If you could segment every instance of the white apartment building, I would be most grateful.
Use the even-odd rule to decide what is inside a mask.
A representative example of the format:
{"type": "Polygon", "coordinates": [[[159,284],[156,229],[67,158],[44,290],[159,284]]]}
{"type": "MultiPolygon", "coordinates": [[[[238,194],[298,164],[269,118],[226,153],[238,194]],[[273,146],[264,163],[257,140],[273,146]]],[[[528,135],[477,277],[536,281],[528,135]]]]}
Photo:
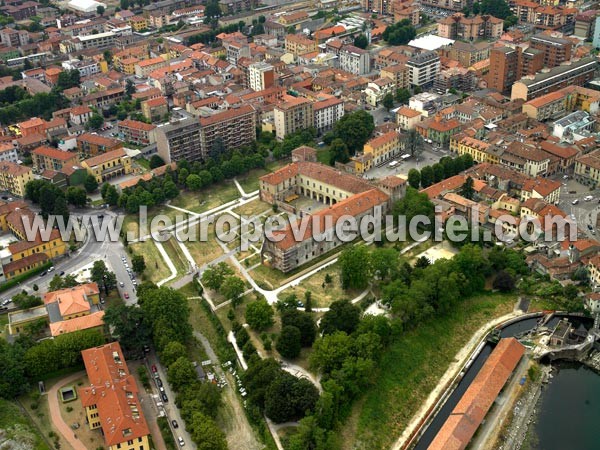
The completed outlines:
{"type": "Polygon", "coordinates": [[[265,62],[260,62],[249,65],[249,87],[257,92],[264,90],[273,86],[274,84],[274,68],[272,65],[265,62]]]}
{"type": "Polygon", "coordinates": [[[406,63],[409,73],[409,83],[414,86],[420,86],[420,87],[433,85],[433,83],[437,77],[440,71],[440,59],[436,51],[426,51],[410,58],[406,63]]]}
{"type": "Polygon", "coordinates": [[[339,65],[340,69],[357,75],[363,75],[369,73],[371,70],[371,66],[370,55],[368,51],[359,48],[351,45],[346,45],[340,50],[339,57],[339,65]]]}
{"type": "Polygon", "coordinates": [[[334,97],[313,103],[314,119],[314,125],[319,133],[323,133],[333,128],[334,124],[342,118],[344,114],[344,102],[340,99],[334,97]]]}
{"type": "Polygon", "coordinates": [[[99,64],[95,61],[91,60],[81,60],[83,61],[75,60],[69,60],[71,61],[66,61],[61,64],[64,69],[69,70],[78,70],[82,78],[96,74],[101,72],[99,64]]]}

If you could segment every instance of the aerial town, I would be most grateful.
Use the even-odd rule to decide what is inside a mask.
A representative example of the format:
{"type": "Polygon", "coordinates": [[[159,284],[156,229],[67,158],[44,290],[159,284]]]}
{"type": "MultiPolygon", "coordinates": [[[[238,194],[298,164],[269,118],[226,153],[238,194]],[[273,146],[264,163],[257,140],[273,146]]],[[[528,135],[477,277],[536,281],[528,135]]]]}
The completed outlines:
{"type": "Polygon", "coordinates": [[[2,0],[0,7],[0,448],[23,450],[337,450],[368,449],[597,450],[600,384],[600,192],[600,2],[577,0],[2,0]]]}

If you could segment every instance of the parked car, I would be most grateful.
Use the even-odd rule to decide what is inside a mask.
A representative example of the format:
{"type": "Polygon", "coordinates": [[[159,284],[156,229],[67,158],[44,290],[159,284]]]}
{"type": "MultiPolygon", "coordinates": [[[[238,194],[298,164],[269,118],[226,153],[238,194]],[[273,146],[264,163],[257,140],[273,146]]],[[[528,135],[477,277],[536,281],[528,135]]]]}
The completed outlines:
{"type": "Polygon", "coordinates": [[[153,373],[157,373],[157,369],[156,365],[152,365],[151,368],[151,370],[153,373]]]}
{"type": "Polygon", "coordinates": [[[122,282],[119,282],[119,286],[122,287],[124,287],[124,282],[120,281],[122,282]]]}
{"type": "Polygon", "coordinates": [[[129,299],[129,295],[126,291],[124,294],[124,298],[127,299],[129,299]]]}
{"type": "Polygon", "coordinates": [[[572,202],[573,205],[577,205],[579,203],[579,199],[574,199],[572,202]]]}
{"type": "Polygon", "coordinates": [[[44,277],[47,273],[47,271],[43,271],[40,275],[40,277],[44,277]]]}
{"type": "Polygon", "coordinates": [[[65,271],[61,271],[59,275],[62,276],[66,275],[65,274],[65,271]]]}
{"type": "Polygon", "coordinates": [[[178,437],[179,446],[181,447],[185,446],[185,442],[182,437],[178,437]]]}
{"type": "Polygon", "coordinates": [[[166,393],[163,392],[161,395],[161,397],[162,401],[166,403],[167,401],[168,403],[168,398],[166,394],[166,393]]]}
{"type": "Polygon", "coordinates": [[[179,426],[176,420],[172,420],[171,423],[174,429],[177,429],[179,426]]]}
{"type": "Polygon", "coordinates": [[[584,201],[588,202],[592,200],[593,198],[593,196],[591,195],[587,195],[589,196],[584,197],[584,201]]]}
{"type": "Polygon", "coordinates": [[[161,392],[164,392],[163,384],[161,379],[160,378],[156,378],[155,380],[158,387],[160,388],[161,392]]]}
{"type": "Polygon", "coordinates": [[[48,273],[53,272],[55,270],[54,266],[52,266],[48,269],[48,273]]]}

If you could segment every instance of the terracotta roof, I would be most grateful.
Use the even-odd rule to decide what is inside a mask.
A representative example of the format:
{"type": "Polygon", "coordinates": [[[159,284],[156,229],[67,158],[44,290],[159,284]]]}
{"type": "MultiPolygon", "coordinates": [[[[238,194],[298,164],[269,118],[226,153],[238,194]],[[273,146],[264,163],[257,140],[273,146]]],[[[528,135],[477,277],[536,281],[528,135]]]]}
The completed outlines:
{"type": "Polygon", "coordinates": [[[18,124],[19,128],[30,128],[35,127],[42,126],[45,124],[45,120],[35,117],[23,122],[22,122],[18,124]]]}
{"type": "Polygon", "coordinates": [[[101,146],[108,147],[112,147],[116,145],[122,145],[122,142],[116,139],[114,139],[95,134],[88,133],[84,133],[77,137],[77,141],[85,142],[96,145],[101,146]]]}
{"type": "Polygon", "coordinates": [[[100,327],[104,324],[103,319],[104,315],[104,311],[98,311],[90,314],[66,320],[50,323],[50,327],[51,335],[55,337],[59,335],[92,328],[100,327]]]}
{"type": "Polygon", "coordinates": [[[6,215],[15,210],[20,209],[26,208],[28,207],[27,203],[21,200],[16,200],[18,201],[8,202],[1,202],[0,200],[0,216],[2,216],[6,215]]]}
{"type": "Polygon", "coordinates": [[[73,158],[73,157],[77,157],[77,154],[72,152],[60,150],[56,148],[45,146],[35,148],[32,153],[41,156],[45,156],[54,159],[63,161],[67,161],[73,158]]]}
{"type": "Polygon", "coordinates": [[[87,296],[99,294],[99,289],[97,283],[93,282],[85,284],[46,293],[43,298],[44,304],[48,304],[58,302],[60,311],[62,316],[79,313],[90,310],[90,305],[87,296]]]}
{"type": "Polygon", "coordinates": [[[91,113],[92,111],[89,107],[85,105],[80,105],[82,106],[77,106],[72,108],[70,113],[75,116],[80,115],[91,113]]]}
{"type": "Polygon", "coordinates": [[[377,148],[383,145],[385,145],[395,140],[399,140],[399,134],[395,131],[391,131],[387,133],[369,140],[364,146],[369,146],[373,148],[377,148]]]}
{"type": "Polygon", "coordinates": [[[5,161],[0,163],[0,171],[5,172],[13,176],[20,176],[33,171],[30,167],[20,165],[9,161],[5,161]]]}
{"type": "Polygon", "coordinates": [[[115,150],[109,151],[88,159],[84,160],[87,166],[91,168],[113,160],[127,155],[124,149],[120,148],[115,150]]]}
{"type": "Polygon", "coordinates": [[[244,105],[238,108],[232,108],[225,111],[214,114],[208,117],[202,117],[198,120],[202,126],[208,126],[217,123],[234,119],[243,115],[255,112],[254,108],[249,105],[244,105]]]}
{"type": "Polygon", "coordinates": [[[399,115],[411,118],[417,117],[421,115],[422,114],[418,111],[413,109],[405,106],[404,106],[397,110],[396,114],[399,115]]]}
{"type": "Polygon", "coordinates": [[[427,194],[430,199],[438,197],[439,195],[450,191],[454,191],[460,188],[465,183],[466,175],[458,174],[433,185],[425,189],[420,190],[427,194]]]}
{"type": "Polygon", "coordinates": [[[356,217],[387,201],[389,197],[378,189],[373,188],[369,190],[352,196],[324,209],[322,209],[310,216],[304,217],[308,222],[307,226],[303,228],[300,224],[302,219],[299,220],[295,226],[289,225],[283,230],[273,232],[274,237],[283,234],[284,238],[280,241],[274,244],[281,249],[289,249],[299,242],[309,239],[313,237],[313,224],[318,222],[317,230],[321,233],[325,232],[329,227],[335,227],[338,219],[344,216],[351,216],[356,217]],[[299,230],[302,235],[294,235],[293,229],[299,230]]]}
{"type": "Polygon", "coordinates": [[[430,450],[461,450],[466,448],[481,423],[501,390],[511,375],[524,353],[524,348],[515,338],[504,338],[499,342],[446,421],[428,448],[430,450]]]}
{"type": "Polygon", "coordinates": [[[43,263],[49,259],[45,253],[34,253],[34,254],[27,256],[16,261],[11,262],[4,265],[3,268],[4,274],[8,274],[12,272],[16,272],[27,267],[31,265],[36,265],[40,263],[43,263]]]}
{"type": "Polygon", "coordinates": [[[378,184],[384,187],[391,188],[395,188],[402,185],[406,184],[406,180],[397,176],[388,176],[378,181],[378,184]]]}
{"type": "Polygon", "coordinates": [[[83,406],[96,405],[106,445],[111,446],[149,435],[149,430],[138,397],[138,389],[135,379],[130,373],[118,341],[112,343],[82,351],[82,355],[88,377],[90,381],[90,386],[79,388],[78,392],[83,406]]]}
{"type": "Polygon", "coordinates": [[[126,119],[119,122],[117,126],[127,128],[133,129],[140,130],[148,132],[156,128],[156,126],[151,124],[148,124],[144,122],[128,119],[126,119]]]}
{"type": "Polygon", "coordinates": [[[534,191],[534,190],[544,197],[549,195],[557,190],[559,190],[562,186],[560,182],[546,178],[537,177],[537,178],[528,180],[523,186],[522,190],[530,192],[534,191]]]}
{"type": "Polygon", "coordinates": [[[537,108],[544,106],[547,104],[563,99],[566,97],[565,93],[561,91],[556,91],[528,101],[523,105],[528,105],[537,108]]]}
{"type": "Polygon", "coordinates": [[[167,63],[167,61],[161,57],[157,57],[149,59],[143,60],[137,63],[138,66],[142,68],[154,65],[162,64],[167,63]]]}

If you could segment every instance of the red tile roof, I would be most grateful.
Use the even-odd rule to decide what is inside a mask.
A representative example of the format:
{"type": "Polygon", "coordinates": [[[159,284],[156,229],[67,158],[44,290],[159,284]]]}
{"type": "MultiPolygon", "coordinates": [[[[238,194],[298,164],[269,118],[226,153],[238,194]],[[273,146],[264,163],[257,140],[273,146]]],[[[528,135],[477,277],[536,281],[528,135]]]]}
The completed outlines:
{"type": "Polygon", "coordinates": [[[115,159],[126,156],[126,153],[124,149],[120,148],[115,150],[110,151],[82,161],[85,162],[87,166],[91,168],[115,159]]]}
{"type": "Polygon", "coordinates": [[[54,159],[63,161],[67,161],[75,157],[78,157],[76,153],[60,150],[52,147],[44,146],[35,148],[32,153],[36,154],[36,155],[48,157],[54,159]]]}

